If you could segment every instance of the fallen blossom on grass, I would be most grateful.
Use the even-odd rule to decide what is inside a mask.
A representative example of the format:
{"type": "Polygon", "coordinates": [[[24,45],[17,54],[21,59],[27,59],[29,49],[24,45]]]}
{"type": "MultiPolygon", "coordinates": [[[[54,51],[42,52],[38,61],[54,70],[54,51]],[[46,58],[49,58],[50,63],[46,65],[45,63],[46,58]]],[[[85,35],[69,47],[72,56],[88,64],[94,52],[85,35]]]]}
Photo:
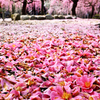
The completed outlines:
{"type": "Polygon", "coordinates": [[[81,22],[80,25],[76,19],[77,26],[73,21],[68,22],[64,21],[55,23],[48,23],[45,26],[43,22],[42,22],[35,25],[23,24],[23,26],[19,24],[10,24],[6,25],[6,26],[2,24],[0,27],[5,28],[3,29],[8,29],[10,30],[1,31],[0,34],[0,99],[8,100],[99,100],[100,98],[100,38],[99,29],[88,24],[88,26],[83,27],[86,23],[82,26],[81,22]],[[43,25],[44,27],[41,26],[43,25]]]}

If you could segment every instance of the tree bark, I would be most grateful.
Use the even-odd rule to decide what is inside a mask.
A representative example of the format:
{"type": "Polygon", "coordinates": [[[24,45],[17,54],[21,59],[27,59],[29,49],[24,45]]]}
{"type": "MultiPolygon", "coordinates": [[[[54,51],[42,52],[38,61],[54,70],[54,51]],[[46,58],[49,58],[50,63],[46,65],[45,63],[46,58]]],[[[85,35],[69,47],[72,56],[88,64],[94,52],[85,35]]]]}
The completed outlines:
{"type": "Polygon", "coordinates": [[[95,5],[92,5],[92,9],[91,18],[93,17],[94,13],[94,9],[95,11],[94,6],[95,5]]]}
{"type": "Polygon", "coordinates": [[[5,11],[5,8],[3,6],[2,13],[3,22],[5,18],[5,13],[4,15],[5,11]]]}
{"type": "Polygon", "coordinates": [[[72,15],[76,15],[76,10],[77,4],[79,0],[72,0],[73,2],[72,13],[72,15]]]}
{"type": "Polygon", "coordinates": [[[15,12],[15,5],[12,5],[12,14],[16,13],[15,12]]]}
{"type": "Polygon", "coordinates": [[[32,8],[32,14],[36,15],[35,4],[34,4],[32,8]]]}
{"type": "Polygon", "coordinates": [[[24,0],[22,10],[22,15],[26,15],[26,12],[27,0],[24,0]]]}
{"type": "Polygon", "coordinates": [[[44,15],[44,0],[41,0],[41,14],[44,15]]]}

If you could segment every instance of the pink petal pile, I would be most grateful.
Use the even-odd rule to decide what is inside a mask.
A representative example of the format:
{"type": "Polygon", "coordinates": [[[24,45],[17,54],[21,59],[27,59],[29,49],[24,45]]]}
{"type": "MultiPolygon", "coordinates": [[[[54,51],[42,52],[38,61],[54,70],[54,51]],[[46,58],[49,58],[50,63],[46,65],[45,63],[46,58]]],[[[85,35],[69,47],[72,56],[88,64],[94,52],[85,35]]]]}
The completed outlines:
{"type": "Polygon", "coordinates": [[[24,37],[21,39],[20,37],[15,40],[14,39],[16,38],[9,38],[4,41],[0,41],[0,100],[100,100],[100,35],[90,34],[89,33],[83,34],[80,31],[74,34],[66,32],[63,28],[63,33],[59,36],[60,35],[54,36],[51,32],[47,35],[41,34],[43,35],[38,35],[38,38],[30,37],[31,36],[24,37]]]}

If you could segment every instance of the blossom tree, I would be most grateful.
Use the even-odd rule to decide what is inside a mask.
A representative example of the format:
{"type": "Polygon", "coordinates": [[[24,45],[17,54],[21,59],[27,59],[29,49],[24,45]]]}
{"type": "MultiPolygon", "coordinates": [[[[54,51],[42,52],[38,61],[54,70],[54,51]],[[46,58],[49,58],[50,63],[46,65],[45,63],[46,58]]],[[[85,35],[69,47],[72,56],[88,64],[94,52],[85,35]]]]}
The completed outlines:
{"type": "MultiPolygon", "coordinates": [[[[62,2],[62,7],[60,8],[66,7],[68,8],[69,5],[73,3],[71,10],[72,11],[72,15],[76,15],[76,10],[77,4],[79,0],[51,0],[51,6],[56,5],[54,4],[59,3],[60,6],[62,2]]],[[[65,8],[65,9],[66,9],[67,8],[65,8]]]]}
{"type": "Polygon", "coordinates": [[[44,9],[44,0],[0,0],[3,5],[4,3],[6,7],[10,6],[11,9],[13,5],[17,6],[20,5],[18,6],[22,5],[22,15],[25,15],[26,13],[27,6],[28,8],[30,4],[32,9],[32,5],[33,7],[35,4],[36,9],[37,7],[41,9],[41,14],[45,13],[44,12],[43,7],[44,9]]]}
{"type": "Polygon", "coordinates": [[[6,10],[8,7],[9,6],[11,8],[13,2],[10,0],[0,0],[1,8],[5,7],[6,10]]]}
{"type": "MultiPolygon", "coordinates": [[[[40,0],[14,0],[16,1],[12,0],[14,3],[19,2],[23,3],[22,4],[22,15],[25,15],[26,13],[26,9],[28,6],[26,5],[34,3],[35,5],[35,2],[38,2],[40,0]]],[[[40,5],[37,4],[39,3],[36,3],[39,7],[40,5]]]]}
{"type": "Polygon", "coordinates": [[[100,3],[99,1],[96,5],[96,13],[99,14],[100,14],[100,3]]]}
{"type": "Polygon", "coordinates": [[[85,17],[85,16],[89,16],[87,15],[91,13],[91,16],[89,17],[93,17],[93,15],[96,11],[97,14],[99,12],[99,8],[100,2],[99,0],[51,0],[50,5],[49,11],[48,12],[50,13],[59,14],[59,11],[61,15],[62,13],[65,14],[70,14],[71,12],[72,15],[76,15],[77,13],[77,16],[82,15],[85,17]]]}
{"type": "Polygon", "coordinates": [[[84,0],[85,7],[91,7],[92,9],[90,16],[92,18],[94,14],[96,4],[100,1],[98,0],[84,0]]]}

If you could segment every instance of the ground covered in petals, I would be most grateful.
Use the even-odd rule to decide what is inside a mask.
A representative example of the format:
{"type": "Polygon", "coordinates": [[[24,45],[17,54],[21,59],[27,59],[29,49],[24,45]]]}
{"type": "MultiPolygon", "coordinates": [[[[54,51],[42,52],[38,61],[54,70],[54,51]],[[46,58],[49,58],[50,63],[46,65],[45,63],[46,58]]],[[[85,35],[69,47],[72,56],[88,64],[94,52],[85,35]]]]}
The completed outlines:
{"type": "Polygon", "coordinates": [[[0,22],[0,100],[100,100],[100,28],[94,24],[99,24],[99,20],[89,19],[73,19],[69,20],[50,20],[30,21],[4,22],[0,22]]]}

